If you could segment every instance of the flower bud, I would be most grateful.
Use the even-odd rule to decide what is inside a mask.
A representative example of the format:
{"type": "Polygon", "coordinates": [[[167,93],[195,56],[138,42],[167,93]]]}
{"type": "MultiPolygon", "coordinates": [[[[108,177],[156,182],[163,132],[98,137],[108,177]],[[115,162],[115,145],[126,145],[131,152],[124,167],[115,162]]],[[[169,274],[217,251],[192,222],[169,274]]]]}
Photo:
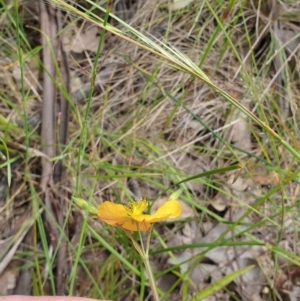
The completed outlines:
{"type": "Polygon", "coordinates": [[[96,215],[97,215],[98,209],[94,206],[90,204],[86,201],[85,200],[80,198],[72,197],[73,200],[76,205],[80,208],[86,211],[91,214],[96,215]]]}

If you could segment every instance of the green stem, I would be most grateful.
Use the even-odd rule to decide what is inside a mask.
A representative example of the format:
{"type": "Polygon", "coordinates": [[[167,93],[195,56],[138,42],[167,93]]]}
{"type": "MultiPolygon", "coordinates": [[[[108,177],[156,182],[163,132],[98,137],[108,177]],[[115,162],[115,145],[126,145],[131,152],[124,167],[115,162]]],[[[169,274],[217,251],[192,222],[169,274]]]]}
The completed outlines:
{"type": "Polygon", "coordinates": [[[144,265],[145,265],[146,270],[149,280],[150,286],[152,291],[153,297],[155,301],[159,301],[159,297],[157,291],[155,281],[151,268],[148,255],[144,254],[146,255],[143,257],[142,257],[144,265]]]}
{"type": "MultiPolygon", "coordinates": [[[[153,225],[151,225],[149,231],[148,229],[147,237],[146,248],[145,248],[141,231],[137,231],[139,232],[140,243],[140,247],[138,244],[129,233],[125,232],[127,235],[132,241],[136,249],[141,256],[142,259],[147,273],[153,297],[155,301],[159,301],[159,297],[157,291],[155,282],[149,260],[149,254],[150,240],[153,227],[153,225]]],[[[137,222],[137,227],[139,230],[139,226],[137,222]]]]}
{"type": "MultiPolygon", "coordinates": [[[[153,297],[155,301],[159,301],[159,297],[158,295],[154,277],[153,278],[153,273],[150,265],[149,258],[149,254],[150,240],[153,227],[153,225],[151,225],[149,230],[148,231],[147,235],[146,250],[143,245],[143,241],[141,241],[143,247],[144,255],[142,258],[145,266],[149,281],[153,296],[153,297]]],[[[139,230],[140,234],[141,236],[141,232],[139,230]]]]}

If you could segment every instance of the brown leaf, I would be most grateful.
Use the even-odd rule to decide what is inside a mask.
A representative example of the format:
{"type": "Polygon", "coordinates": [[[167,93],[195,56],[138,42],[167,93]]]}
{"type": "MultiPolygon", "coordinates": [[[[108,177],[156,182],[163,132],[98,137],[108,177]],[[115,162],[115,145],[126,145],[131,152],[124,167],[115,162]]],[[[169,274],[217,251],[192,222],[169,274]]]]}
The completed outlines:
{"type": "Polygon", "coordinates": [[[92,52],[96,52],[98,46],[99,40],[99,28],[95,26],[91,26],[84,29],[80,31],[74,26],[73,27],[69,27],[67,31],[64,32],[63,42],[64,48],[66,52],[70,52],[71,51],[76,53],[80,53],[87,50],[92,52]]]}
{"type": "Polygon", "coordinates": [[[233,122],[230,133],[228,139],[231,142],[237,147],[247,151],[250,151],[252,147],[251,137],[251,133],[249,127],[249,126],[245,120],[241,118],[238,118],[237,120],[233,122]]]}

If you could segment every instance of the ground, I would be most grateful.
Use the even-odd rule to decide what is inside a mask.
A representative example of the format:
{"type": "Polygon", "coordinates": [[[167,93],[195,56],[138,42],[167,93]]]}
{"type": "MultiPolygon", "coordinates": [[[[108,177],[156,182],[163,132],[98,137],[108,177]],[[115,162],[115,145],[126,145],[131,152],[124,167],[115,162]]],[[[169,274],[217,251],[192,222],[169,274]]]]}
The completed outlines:
{"type": "Polygon", "coordinates": [[[150,244],[150,259],[161,300],[298,300],[299,282],[298,201],[299,163],[299,49],[300,5],[295,1],[166,1],[64,1],[36,1],[1,1],[0,88],[0,151],[1,159],[0,198],[0,295],[14,294],[33,295],[74,295],[115,300],[151,300],[152,296],[142,262],[128,236],[119,228],[106,225],[74,204],[74,197],[81,198],[96,206],[107,200],[126,205],[131,200],[146,197],[149,201],[149,214],[166,202],[171,193],[180,189],[181,216],[155,225],[150,244]]]}

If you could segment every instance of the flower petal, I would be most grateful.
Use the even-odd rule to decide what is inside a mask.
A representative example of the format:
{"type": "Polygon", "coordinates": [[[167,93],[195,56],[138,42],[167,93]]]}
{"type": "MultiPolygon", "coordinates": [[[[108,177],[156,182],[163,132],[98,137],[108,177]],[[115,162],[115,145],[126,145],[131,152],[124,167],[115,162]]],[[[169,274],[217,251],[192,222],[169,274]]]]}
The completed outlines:
{"type": "Polygon", "coordinates": [[[134,216],[131,216],[131,219],[135,220],[141,223],[143,222],[150,223],[154,223],[169,218],[174,218],[180,215],[181,213],[181,207],[179,202],[175,200],[170,200],[163,204],[153,215],[143,214],[138,215],[134,216]]]}
{"type": "Polygon", "coordinates": [[[102,203],[102,204],[98,206],[98,210],[97,215],[99,219],[108,224],[113,225],[121,225],[125,223],[128,219],[128,214],[124,206],[120,204],[116,204],[108,201],[106,201],[102,203]]]}
{"type": "Polygon", "coordinates": [[[175,200],[169,200],[160,207],[150,218],[144,219],[148,222],[152,223],[160,221],[167,218],[174,218],[180,215],[181,213],[181,207],[179,202],[175,200]]]}
{"type": "Polygon", "coordinates": [[[142,214],[138,215],[134,215],[136,216],[132,215],[131,218],[131,219],[137,222],[139,222],[148,221],[152,219],[152,216],[148,214],[142,214]]]}
{"type": "Polygon", "coordinates": [[[134,231],[148,231],[150,227],[150,223],[144,222],[145,221],[140,222],[133,220],[129,220],[124,223],[123,223],[121,227],[127,230],[134,231]]]}

